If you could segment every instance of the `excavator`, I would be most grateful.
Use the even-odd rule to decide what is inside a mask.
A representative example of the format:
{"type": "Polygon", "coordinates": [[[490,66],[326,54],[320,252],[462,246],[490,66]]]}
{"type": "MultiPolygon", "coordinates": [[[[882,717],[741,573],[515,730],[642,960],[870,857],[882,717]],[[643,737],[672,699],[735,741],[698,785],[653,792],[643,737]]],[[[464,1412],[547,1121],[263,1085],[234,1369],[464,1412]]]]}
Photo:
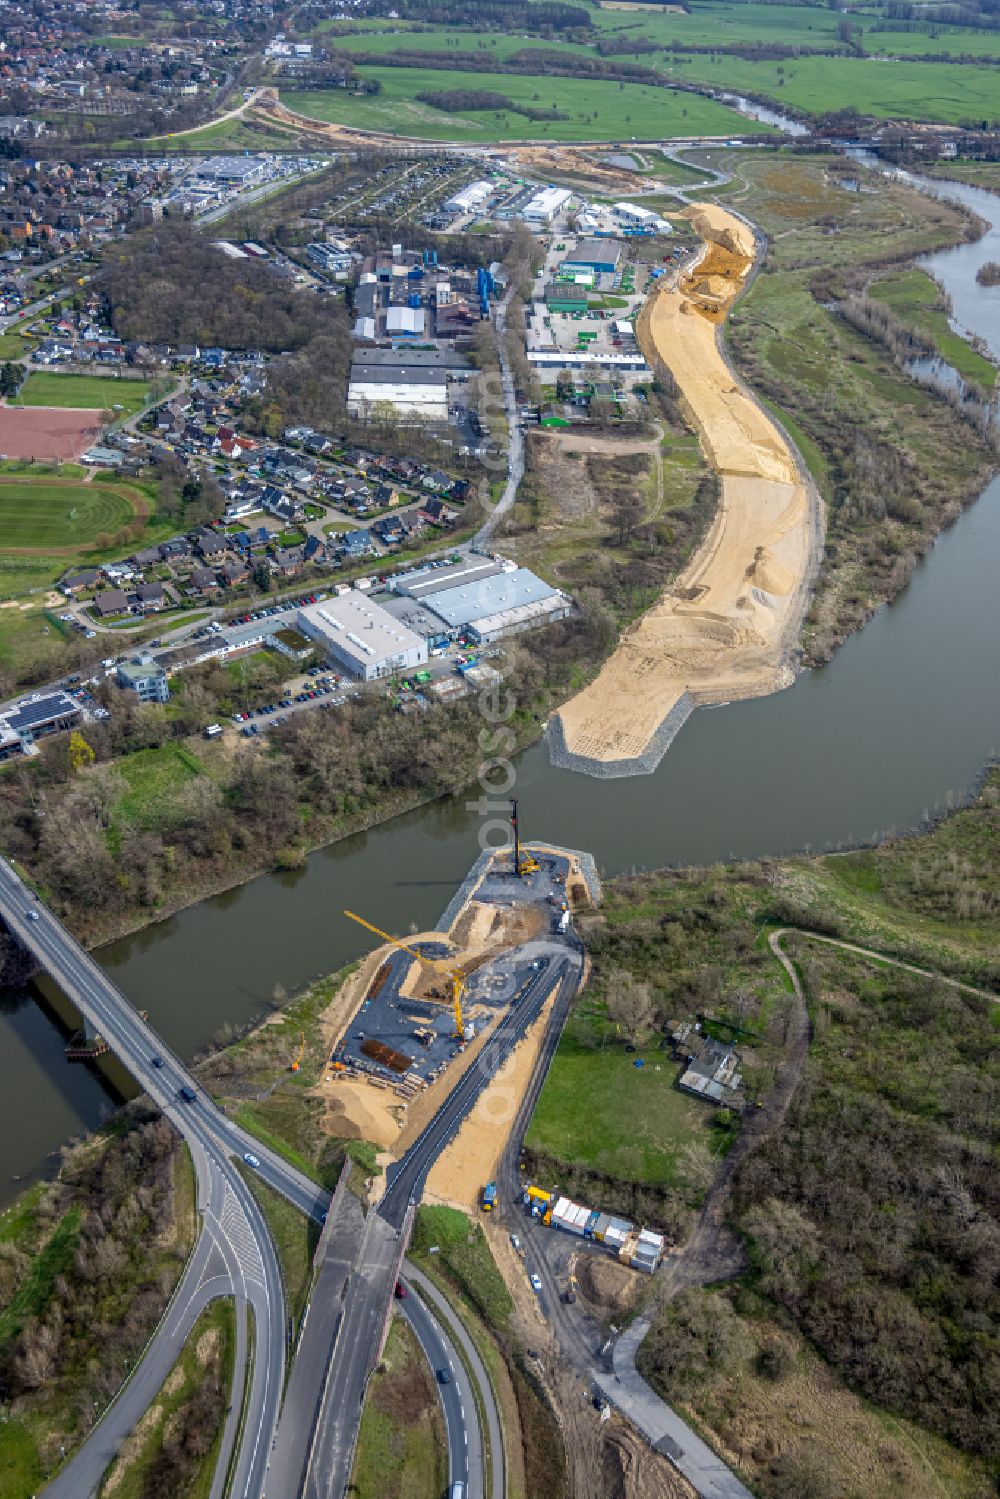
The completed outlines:
{"type": "Polygon", "coordinates": [[[453,1040],[465,1041],[465,1027],[462,1006],[462,997],[465,985],[465,977],[460,970],[453,968],[445,961],[424,955],[376,926],[357,914],[345,909],[343,914],[398,949],[407,953],[418,961],[442,973],[450,980],[454,1018],[453,1040]]]}

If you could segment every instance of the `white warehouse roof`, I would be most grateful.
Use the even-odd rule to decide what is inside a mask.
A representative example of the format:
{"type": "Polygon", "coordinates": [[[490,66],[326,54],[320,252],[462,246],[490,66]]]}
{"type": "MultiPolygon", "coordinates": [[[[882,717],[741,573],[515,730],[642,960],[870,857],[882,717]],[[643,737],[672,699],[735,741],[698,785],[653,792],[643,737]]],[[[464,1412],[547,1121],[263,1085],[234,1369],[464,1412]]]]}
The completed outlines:
{"type": "Polygon", "coordinates": [[[461,628],[476,621],[557,596],[559,592],[527,569],[520,568],[512,572],[503,572],[462,585],[423,595],[422,602],[452,628],[461,628]]]}
{"type": "Polygon", "coordinates": [[[407,666],[426,660],[426,641],[408,628],[371,598],[353,591],[305,608],[298,613],[298,625],[308,637],[323,642],[341,658],[352,662],[358,675],[368,677],[388,664],[395,664],[405,657],[407,666]]]}
{"type": "Polygon", "coordinates": [[[404,306],[393,306],[388,309],[386,316],[386,335],[398,334],[422,335],[425,327],[425,314],[423,309],[404,306]]]}
{"type": "Polygon", "coordinates": [[[570,200],[571,194],[568,190],[552,187],[548,187],[535,194],[523,208],[522,213],[523,218],[553,218],[570,200]]]}
{"type": "Polygon", "coordinates": [[[468,212],[485,202],[490,196],[493,190],[492,185],[489,181],[479,180],[469,185],[457,192],[444,203],[444,208],[449,211],[468,212]]]}

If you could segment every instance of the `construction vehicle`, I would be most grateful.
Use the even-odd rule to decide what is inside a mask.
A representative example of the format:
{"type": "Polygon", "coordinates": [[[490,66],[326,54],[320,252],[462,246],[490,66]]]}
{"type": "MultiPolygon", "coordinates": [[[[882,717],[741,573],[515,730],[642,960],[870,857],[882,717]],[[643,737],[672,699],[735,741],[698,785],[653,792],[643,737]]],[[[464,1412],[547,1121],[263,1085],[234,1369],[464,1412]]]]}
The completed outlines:
{"type": "Polygon", "coordinates": [[[465,984],[465,976],[460,970],[452,968],[449,964],[442,960],[426,956],[353,912],[345,909],[343,914],[360,925],[377,935],[397,949],[405,952],[418,961],[447,975],[451,983],[454,1024],[453,1039],[464,1043],[466,1039],[466,1029],[462,1008],[462,996],[465,984]]]}
{"type": "Polygon", "coordinates": [[[539,862],[530,855],[522,856],[520,846],[518,811],[518,801],[512,798],[510,804],[511,808],[510,821],[514,838],[514,873],[516,877],[522,878],[538,871],[539,867],[539,862]]]}
{"type": "Polygon", "coordinates": [[[482,1191],[481,1198],[481,1207],[484,1212],[489,1212],[493,1210],[496,1204],[497,1198],[497,1187],[495,1182],[488,1182],[482,1191]]]}
{"type": "Polygon", "coordinates": [[[300,1046],[298,1054],[295,1060],[291,1063],[290,1070],[298,1073],[306,1046],[304,1033],[300,1033],[300,1046]]]}
{"type": "Polygon", "coordinates": [[[572,1304],[576,1302],[577,1298],[578,1282],[574,1271],[570,1269],[566,1288],[563,1293],[562,1300],[567,1304],[572,1304]]]}

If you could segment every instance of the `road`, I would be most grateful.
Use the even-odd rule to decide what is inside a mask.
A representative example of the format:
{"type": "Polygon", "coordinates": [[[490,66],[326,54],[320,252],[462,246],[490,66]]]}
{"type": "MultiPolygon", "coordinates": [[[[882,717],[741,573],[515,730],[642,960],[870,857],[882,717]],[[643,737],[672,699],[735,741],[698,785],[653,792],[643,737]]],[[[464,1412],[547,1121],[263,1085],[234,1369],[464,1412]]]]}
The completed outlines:
{"type": "MultiPolygon", "coordinates": [[[[95,1491],[110,1458],[155,1395],[202,1308],[217,1295],[233,1295],[237,1310],[237,1352],[234,1407],[240,1404],[252,1322],[253,1356],[246,1399],[245,1437],[234,1460],[231,1494],[242,1499],[258,1499],[263,1487],[281,1400],[286,1346],[286,1313],[280,1267],[267,1225],[232,1156],[253,1153],[260,1163],[259,1174],[303,1211],[322,1218],[329,1195],[226,1119],[184,1066],[56,918],[27,889],[7,862],[0,858],[0,913],[9,930],[36,958],[186,1140],[194,1164],[202,1232],[162,1322],[126,1386],[81,1447],[45,1492],[57,1499],[85,1499],[95,1491]],[[182,1101],[180,1088],[190,1088],[195,1101],[182,1101]]],[[[216,1473],[226,1473],[237,1422],[229,1420],[216,1473]]]]}
{"type": "Polygon", "coordinates": [[[497,306],[495,317],[498,355],[500,367],[502,392],[508,431],[507,464],[507,479],[500,498],[483,525],[473,538],[472,547],[480,548],[489,542],[500,519],[513,505],[524,470],[524,448],[523,433],[518,417],[515,387],[506,344],[506,322],[508,309],[516,288],[512,286],[497,306]]]}
{"type": "MultiPolygon", "coordinates": [[[[475,1394],[465,1364],[439,1322],[421,1296],[409,1294],[398,1305],[418,1340],[436,1380],[446,1425],[449,1465],[449,1483],[464,1482],[469,1499],[482,1499],[484,1492],[482,1442],[476,1412],[475,1394]],[[441,1382],[444,1371],[448,1377],[446,1382],[441,1382]]],[[[408,1275],[403,1283],[408,1292],[414,1283],[412,1276],[408,1275]]]]}
{"type": "MultiPolygon", "coordinates": [[[[475,1344],[444,1295],[422,1271],[408,1261],[404,1265],[405,1281],[410,1290],[417,1289],[425,1305],[437,1313],[437,1327],[444,1344],[451,1349],[453,1367],[458,1368],[456,1348],[461,1348],[461,1361],[470,1373],[476,1388],[478,1409],[485,1415],[488,1440],[491,1499],[503,1499],[506,1494],[505,1459],[501,1419],[491,1379],[475,1344]]],[[[483,1433],[461,1379],[458,1375],[462,1399],[462,1419],[469,1438],[466,1451],[468,1499],[479,1499],[485,1492],[486,1466],[483,1433]]],[[[451,1479],[461,1478],[461,1472],[454,1472],[451,1479]]],[[[449,1425],[449,1445],[452,1450],[451,1430],[449,1425]]],[[[403,1309],[412,1304],[412,1296],[403,1309]]],[[[448,1421],[447,1405],[444,1413],[448,1421]]]]}

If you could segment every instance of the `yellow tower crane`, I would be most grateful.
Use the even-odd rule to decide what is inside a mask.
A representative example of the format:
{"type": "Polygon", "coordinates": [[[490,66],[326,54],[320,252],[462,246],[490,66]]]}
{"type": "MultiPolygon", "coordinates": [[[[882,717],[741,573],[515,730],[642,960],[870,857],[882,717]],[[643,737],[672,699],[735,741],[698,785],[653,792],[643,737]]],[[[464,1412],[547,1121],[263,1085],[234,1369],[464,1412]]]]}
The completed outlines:
{"type": "Polygon", "coordinates": [[[355,913],[345,909],[343,913],[347,917],[383,939],[396,948],[409,954],[418,961],[446,975],[451,982],[455,1029],[454,1039],[465,1040],[464,1023],[461,1000],[465,984],[465,978],[461,971],[453,968],[445,961],[424,955],[355,913]]]}

